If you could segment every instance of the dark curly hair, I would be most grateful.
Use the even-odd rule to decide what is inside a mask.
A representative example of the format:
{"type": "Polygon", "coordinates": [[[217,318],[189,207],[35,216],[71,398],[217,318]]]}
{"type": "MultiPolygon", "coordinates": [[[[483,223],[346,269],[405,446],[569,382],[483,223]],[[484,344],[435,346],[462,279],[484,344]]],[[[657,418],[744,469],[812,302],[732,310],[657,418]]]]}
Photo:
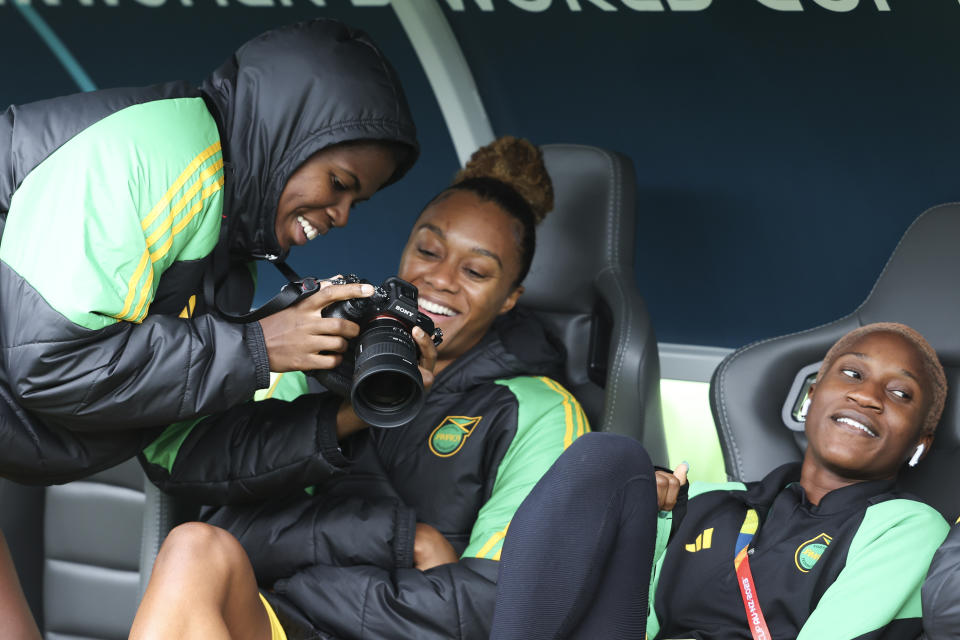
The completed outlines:
{"type": "Polygon", "coordinates": [[[505,135],[474,152],[466,166],[456,174],[450,186],[431,200],[430,205],[454,191],[469,191],[484,201],[492,202],[520,223],[521,233],[516,237],[520,254],[520,270],[513,287],[519,286],[529,271],[536,245],[535,227],[554,206],[552,182],[544,164],[541,150],[527,140],[505,135]]]}

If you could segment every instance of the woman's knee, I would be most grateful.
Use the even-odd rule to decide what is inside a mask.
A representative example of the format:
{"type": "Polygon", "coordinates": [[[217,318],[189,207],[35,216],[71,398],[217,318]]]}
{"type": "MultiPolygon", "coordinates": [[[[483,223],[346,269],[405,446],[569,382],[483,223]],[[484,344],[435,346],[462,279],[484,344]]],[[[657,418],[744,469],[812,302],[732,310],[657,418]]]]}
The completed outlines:
{"type": "Polygon", "coordinates": [[[636,476],[644,476],[653,477],[654,470],[648,454],[640,442],[628,436],[605,432],[591,432],[577,439],[560,458],[565,464],[575,468],[576,475],[583,481],[606,484],[611,483],[619,485],[636,476]]]}
{"type": "Polygon", "coordinates": [[[162,563],[184,564],[194,567],[206,567],[208,571],[213,566],[220,566],[224,568],[230,568],[246,561],[246,554],[238,540],[226,530],[202,522],[189,522],[180,525],[171,530],[164,541],[157,558],[158,566],[162,563]]]}

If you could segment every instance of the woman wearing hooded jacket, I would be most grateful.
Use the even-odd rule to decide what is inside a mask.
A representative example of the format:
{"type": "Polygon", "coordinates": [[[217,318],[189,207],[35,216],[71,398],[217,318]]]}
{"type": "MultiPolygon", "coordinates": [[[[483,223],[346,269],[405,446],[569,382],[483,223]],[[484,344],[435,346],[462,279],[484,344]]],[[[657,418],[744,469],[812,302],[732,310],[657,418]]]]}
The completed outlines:
{"type": "MultiPolygon", "coordinates": [[[[520,501],[566,447],[589,428],[579,403],[549,375],[562,371],[563,354],[532,316],[515,308],[534,252],[534,225],[552,206],[552,187],[537,148],[507,136],[478,151],[451,186],[434,198],[418,217],[402,255],[398,274],[418,287],[420,308],[445,332],[433,372],[436,376],[422,411],[412,422],[394,429],[367,429],[355,422],[356,434],[341,443],[354,462],[347,473],[305,494],[302,483],[281,465],[270,466],[285,443],[265,439],[256,461],[276,483],[250,483],[246,453],[222,446],[218,464],[197,470],[194,455],[222,440],[216,431],[191,432],[180,447],[164,489],[214,503],[256,500],[255,505],[219,507],[206,513],[207,524],[189,523],[172,531],[158,555],[148,588],[134,624],[132,638],[235,638],[486,638],[489,632],[500,550],[507,527],[520,501]],[[259,584],[269,605],[260,604],[259,584]]],[[[285,374],[268,393],[297,402],[308,389],[303,374],[285,374]]]]}
{"type": "Polygon", "coordinates": [[[86,93],[9,108],[0,118],[0,139],[11,143],[0,159],[0,435],[0,476],[31,483],[61,483],[107,467],[135,455],[169,424],[205,419],[222,429],[251,430],[272,418],[271,428],[305,421],[326,426],[287,462],[322,475],[344,463],[336,447],[336,402],[309,399],[296,403],[248,403],[256,390],[269,386],[269,372],[335,367],[347,340],[358,332],[354,323],[320,317],[319,309],[334,300],[370,294],[359,285],[329,288],[260,322],[230,323],[220,312],[246,313],[253,299],[252,259],[282,260],[291,249],[346,223],[350,206],[402,176],[418,156],[414,125],[395,72],[366,35],[333,21],[318,20],[272,30],[248,42],[198,87],[178,83],[86,93]]]}

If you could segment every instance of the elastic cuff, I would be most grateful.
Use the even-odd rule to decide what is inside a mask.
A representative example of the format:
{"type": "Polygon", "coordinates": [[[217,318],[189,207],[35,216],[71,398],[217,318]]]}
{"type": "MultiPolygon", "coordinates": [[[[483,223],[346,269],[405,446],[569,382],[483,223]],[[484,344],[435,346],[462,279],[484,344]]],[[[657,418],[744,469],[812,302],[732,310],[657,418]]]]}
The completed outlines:
{"type": "Polygon", "coordinates": [[[344,456],[336,435],[336,419],[341,399],[335,396],[326,398],[317,415],[317,444],[320,454],[332,465],[339,467],[346,467],[350,462],[348,458],[344,456]]]}
{"type": "Polygon", "coordinates": [[[269,359],[262,328],[258,322],[253,322],[245,325],[244,341],[254,363],[255,371],[255,379],[256,389],[262,389],[269,388],[270,384],[270,376],[269,359]]]}
{"type": "Polygon", "coordinates": [[[394,557],[397,568],[413,568],[413,556],[416,526],[416,514],[414,510],[398,502],[396,517],[396,529],[394,541],[394,557]]]}

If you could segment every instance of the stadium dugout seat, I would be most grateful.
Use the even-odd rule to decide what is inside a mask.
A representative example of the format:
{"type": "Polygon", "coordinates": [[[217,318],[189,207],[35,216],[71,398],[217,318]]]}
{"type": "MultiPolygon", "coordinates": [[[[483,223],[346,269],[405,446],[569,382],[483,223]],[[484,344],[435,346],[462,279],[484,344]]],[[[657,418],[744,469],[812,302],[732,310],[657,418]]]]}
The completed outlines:
{"type": "MultiPolygon", "coordinates": [[[[25,594],[46,640],[119,640],[127,638],[139,598],[138,587],[145,476],[136,460],[129,461],[80,481],[49,487],[26,486],[0,479],[0,526],[9,544],[25,594]]],[[[0,637],[3,637],[3,624],[0,620],[0,637]]]]}
{"type": "MultiPolygon", "coordinates": [[[[538,228],[536,252],[520,303],[538,315],[562,341],[568,353],[564,384],[580,400],[593,429],[627,434],[643,442],[654,460],[667,460],[659,393],[659,361],[655,336],[644,302],[636,288],[633,273],[636,221],[635,180],[632,162],[624,155],[590,146],[554,144],[541,147],[555,189],[555,208],[538,228]]],[[[148,485],[142,549],[141,588],[145,588],[156,553],[170,529],[188,518],[192,507],[148,485]]]]}
{"type": "Polygon", "coordinates": [[[534,311],[563,343],[567,351],[566,386],[581,402],[594,430],[622,433],[642,442],[655,462],[668,460],[663,430],[659,389],[659,360],[656,339],[644,301],[636,288],[633,263],[636,241],[636,193],[634,168],[630,159],[622,154],[590,146],[562,144],[543,145],[544,160],[555,189],[555,207],[537,229],[537,250],[519,304],[534,311]]]}
{"type": "Polygon", "coordinates": [[[946,407],[929,455],[914,469],[909,469],[900,476],[904,488],[932,504],[952,523],[960,513],[960,495],[955,488],[955,468],[960,459],[960,405],[957,400],[960,371],[960,251],[956,250],[960,231],[960,204],[942,204],[926,211],[908,228],[864,302],[849,315],[815,328],[754,343],[731,353],[720,363],[711,380],[710,401],[728,475],[734,480],[754,482],[782,463],[801,460],[806,444],[801,425],[792,414],[798,399],[801,380],[815,371],[830,346],[849,330],[872,322],[893,321],[905,323],[922,333],[938,353],[948,377],[949,390],[946,407]]]}

